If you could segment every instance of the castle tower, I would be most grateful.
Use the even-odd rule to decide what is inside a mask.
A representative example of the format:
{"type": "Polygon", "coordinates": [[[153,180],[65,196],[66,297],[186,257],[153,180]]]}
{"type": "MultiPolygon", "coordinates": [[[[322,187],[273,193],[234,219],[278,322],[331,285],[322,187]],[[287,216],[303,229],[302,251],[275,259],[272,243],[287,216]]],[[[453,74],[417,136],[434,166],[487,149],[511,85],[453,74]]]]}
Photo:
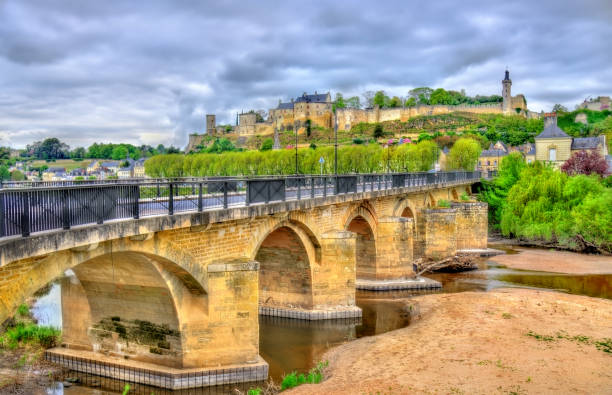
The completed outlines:
{"type": "Polygon", "coordinates": [[[214,114],[207,114],[206,117],[206,134],[210,135],[211,136],[215,134],[216,130],[216,118],[214,114]]]}
{"type": "Polygon", "coordinates": [[[512,103],[511,88],[512,82],[509,76],[509,72],[507,69],[505,72],[505,77],[502,81],[502,94],[503,102],[502,109],[504,114],[508,114],[512,112],[512,103]]]}

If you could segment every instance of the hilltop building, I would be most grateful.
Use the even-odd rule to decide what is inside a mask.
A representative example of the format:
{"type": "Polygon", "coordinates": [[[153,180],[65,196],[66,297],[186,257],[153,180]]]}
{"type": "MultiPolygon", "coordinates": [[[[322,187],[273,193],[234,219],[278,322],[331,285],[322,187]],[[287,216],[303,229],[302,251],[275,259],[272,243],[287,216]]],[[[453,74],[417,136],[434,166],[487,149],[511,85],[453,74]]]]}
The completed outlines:
{"type": "Polygon", "coordinates": [[[583,109],[587,109],[591,110],[596,111],[610,110],[611,100],[609,96],[600,96],[594,99],[585,99],[583,103],[578,106],[578,108],[583,109]]]}
{"type": "MultiPolygon", "coordinates": [[[[413,117],[423,115],[435,115],[456,112],[463,112],[485,114],[494,114],[519,115],[530,118],[539,118],[539,114],[528,110],[525,98],[522,94],[511,96],[512,81],[507,69],[502,82],[502,102],[476,104],[472,105],[465,104],[457,105],[419,105],[411,107],[385,108],[376,107],[366,109],[338,108],[334,117],[332,98],[330,92],[309,94],[305,92],[300,96],[287,102],[279,101],[277,107],[269,110],[268,120],[257,122],[257,116],[254,112],[242,113],[238,115],[237,124],[230,133],[239,136],[262,135],[273,135],[274,131],[292,130],[297,126],[299,133],[303,132],[307,125],[331,129],[336,118],[339,130],[349,130],[358,123],[374,123],[398,120],[404,122],[413,117]]],[[[206,133],[210,136],[219,136],[226,133],[225,129],[215,126],[215,114],[207,114],[206,119],[206,133]]],[[[204,134],[191,134],[189,138],[189,142],[186,148],[186,152],[194,151],[202,143],[204,134]]]]}

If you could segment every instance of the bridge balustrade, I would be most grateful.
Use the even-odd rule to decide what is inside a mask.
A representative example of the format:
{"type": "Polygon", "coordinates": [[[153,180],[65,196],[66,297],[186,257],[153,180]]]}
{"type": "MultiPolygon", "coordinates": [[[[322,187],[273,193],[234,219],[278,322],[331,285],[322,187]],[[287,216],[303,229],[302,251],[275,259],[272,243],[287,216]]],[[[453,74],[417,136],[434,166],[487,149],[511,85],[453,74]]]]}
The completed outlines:
{"type": "MultiPolygon", "coordinates": [[[[291,200],[299,200],[401,188],[412,188],[464,181],[478,181],[481,177],[481,171],[459,172],[402,173],[380,174],[354,174],[333,176],[313,175],[254,177],[244,178],[234,177],[157,179],[45,182],[5,183],[0,191],[0,238],[20,235],[27,238],[31,233],[53,230],[66,230],[76,226],[96,225],[115,220],[125,220],[158,215],[171,215],[188,212],[199,212],[291,200]]],[[[484,174],[488,179],[496,175],[490,171],[484,174]]]]}

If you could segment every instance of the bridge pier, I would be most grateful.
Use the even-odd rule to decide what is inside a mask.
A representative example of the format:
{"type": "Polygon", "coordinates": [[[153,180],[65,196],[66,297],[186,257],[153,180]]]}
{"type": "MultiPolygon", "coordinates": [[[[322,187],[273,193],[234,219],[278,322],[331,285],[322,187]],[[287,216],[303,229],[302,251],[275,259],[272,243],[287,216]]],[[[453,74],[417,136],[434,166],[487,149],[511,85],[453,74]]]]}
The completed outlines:
{"type": "Polygon", "coordinates": [[[264,240],[256,257],[261,264],[260,283],[259,313],[263,315],[311,320],[361,317],[361,310],[355,304],[355,234],[344,231],[329,232],[322,235],[317,247],[310,245],[310,241],[300,238],[300,231],[285,226],[274,231],[264,240]],[[307,248],[304,243],[313,249],[307,248]]]}
{"type": "Polygon", "coordinates": [[[135,253],[120,253],[115,256],[103,255],[72,268],[73,274],[62,280],[63,341],[62,347],[49,350],[46,355],[48,359],[75,370],[120,379],[139,377],[138,382],[176,389],[218,384],[228,382],[228,374],[233,382],[266,380],[269,366],[259,355],[259,333],[257,307],[258,263],[242,259],[210,264],[207,268],[206,290],[190,279],[187,274],[158,260],[135,253]],[[148,374],[140,374],[145,368],[148,374]]]}

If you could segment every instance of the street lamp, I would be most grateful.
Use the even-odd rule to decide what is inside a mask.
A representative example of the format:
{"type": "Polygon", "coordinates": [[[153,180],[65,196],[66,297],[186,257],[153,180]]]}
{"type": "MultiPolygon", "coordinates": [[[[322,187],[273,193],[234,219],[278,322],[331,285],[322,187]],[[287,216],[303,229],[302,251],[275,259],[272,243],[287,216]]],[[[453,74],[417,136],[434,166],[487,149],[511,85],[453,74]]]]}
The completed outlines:
{"type": "Polygon", "coordinates": [[[338,134],[337,136],[338,128],[337,113],[334,111],[334,132],[335,136],[334,153],[334,173],[337,177],[338,171],[338,134]]]}
{"type": "Polygon", "coordinates": [[[298,132],[297,121],[294,121],[295,139],[295,174],[298,175],[298,132]]]}

